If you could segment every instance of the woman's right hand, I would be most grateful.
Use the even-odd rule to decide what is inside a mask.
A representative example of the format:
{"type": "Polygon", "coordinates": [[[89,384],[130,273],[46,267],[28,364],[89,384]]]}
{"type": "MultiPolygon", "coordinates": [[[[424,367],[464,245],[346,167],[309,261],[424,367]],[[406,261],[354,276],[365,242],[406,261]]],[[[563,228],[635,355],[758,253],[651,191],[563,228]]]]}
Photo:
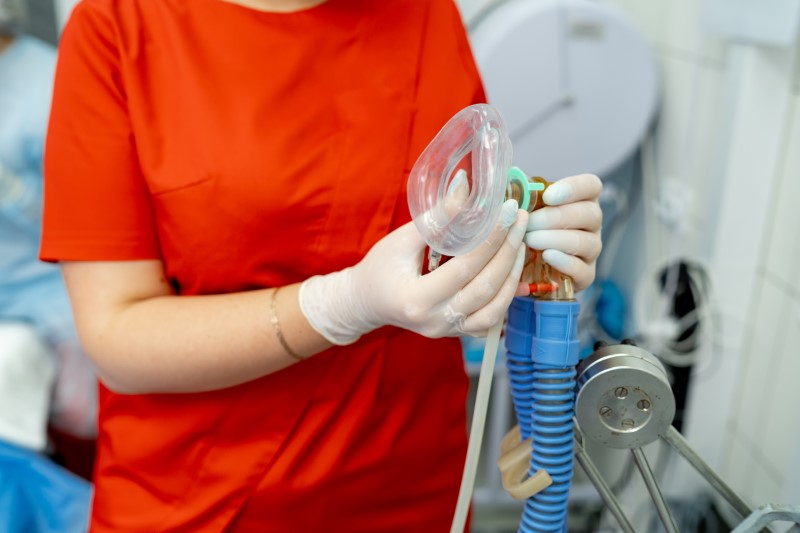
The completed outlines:
{"type": "Polygon", "coordinates": [[[350,344],[361,335],[384,325],[394,325],[432,338],[463,335],[483,336],[490,327],[502,319],[517,289],[524,261],[525,247],[522,243],[529,213],[518,209],[516,201],[510,200],[504,204],[495,229],[486,241],[469,253],[453,258],[432,272],[422,275],[422,264],[426,245],[412,222],[402,226],[379,241],[357,265],[339,272],[306,280],[300,290],[300,306],[313,328],[335,344],[350,344]]]}

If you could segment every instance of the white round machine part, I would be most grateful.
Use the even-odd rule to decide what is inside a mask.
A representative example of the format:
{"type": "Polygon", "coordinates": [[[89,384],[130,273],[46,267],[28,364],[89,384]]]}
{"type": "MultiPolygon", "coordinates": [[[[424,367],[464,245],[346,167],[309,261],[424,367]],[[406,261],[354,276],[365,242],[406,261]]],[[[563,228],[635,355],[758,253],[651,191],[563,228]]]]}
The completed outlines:
{"type": "Polygon", "coordinates": [[[491,3],[469,22],[471,44],[487,93],[488,101],[503,114],[514,149],[515,165],[551,180],[588,171],[603,176],[627,159],[642,141],[656,112],[658,99],[656,67],[652,53],[643,35],[621,11],[604,3],[587,0],[509,0],[491,3]]]}

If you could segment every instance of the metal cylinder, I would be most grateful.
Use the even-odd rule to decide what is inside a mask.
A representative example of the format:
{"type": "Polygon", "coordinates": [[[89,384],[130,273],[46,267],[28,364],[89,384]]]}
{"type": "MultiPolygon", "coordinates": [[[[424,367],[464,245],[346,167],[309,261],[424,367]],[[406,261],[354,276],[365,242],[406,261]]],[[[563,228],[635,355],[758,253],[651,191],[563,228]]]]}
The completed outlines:
{"type": "Polygon", "coordinates": [[[675,401],[665,369],[653,355],[642,349],[632,345],[615,345],[601,347],[578,365],[578,392],[576,404],[576,417],[586,437],[605,446],[623,449],[637,448],[654,441],[664,434],[672,422],[675,412],[675,401]]]}

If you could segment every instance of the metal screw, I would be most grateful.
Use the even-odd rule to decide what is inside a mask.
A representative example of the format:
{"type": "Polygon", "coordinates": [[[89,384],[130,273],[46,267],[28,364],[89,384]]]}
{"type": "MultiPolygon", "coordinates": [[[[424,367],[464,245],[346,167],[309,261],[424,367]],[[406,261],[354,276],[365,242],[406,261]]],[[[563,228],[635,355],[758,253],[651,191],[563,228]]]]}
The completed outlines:
{"type": "Polygon", "coordinates": [[[649,410],[651,406],[650,400],[642,399],[637,404],[638,409],[645,412],[649,410]]]}
{"type": "Polygon", "coordinates": [[[631,419],[624,419],[621,424],[623,428],[628,429],[635,427],[635,422],[631,419]]]}
{"type": "Polygon", "coordinates": [[[612,412],[611,408],[607,406],[600,407],[599,414],[604,417],[608,417],[611,416],[612,412]]]}
{"type": "Polygon", "coordinates": [[[615,394],[618,399],[622,399],[626,398],[628,394],[628,390],[624,387],[617,387],[615,390],[615,394]]]}

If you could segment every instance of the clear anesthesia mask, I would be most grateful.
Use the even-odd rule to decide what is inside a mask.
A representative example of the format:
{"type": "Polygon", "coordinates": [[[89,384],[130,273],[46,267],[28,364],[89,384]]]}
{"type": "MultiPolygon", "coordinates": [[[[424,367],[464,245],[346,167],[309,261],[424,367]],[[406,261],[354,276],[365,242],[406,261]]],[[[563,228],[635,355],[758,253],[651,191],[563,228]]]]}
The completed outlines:
{"type": "Polygon", "coordinates": [[[536,203],[538,193],[545,185],[528,179],[522,171],[511,167],[512,145],[499,112],[488,104],[477,104],[465,108],[450,119],[422,153],[412,169],[408,183],[408,200],[411,216],[418,230],[432,251],[442,255],[455,256],[464,254],[475,248],[489,236],[498,218],[500,207],[507,198],[516,198],[521,209],[531,209],[536,203]],[[455,209],[446,202],[448,190],[459,173],[465,174],[470,193],[464,202],[455,209]]]}

